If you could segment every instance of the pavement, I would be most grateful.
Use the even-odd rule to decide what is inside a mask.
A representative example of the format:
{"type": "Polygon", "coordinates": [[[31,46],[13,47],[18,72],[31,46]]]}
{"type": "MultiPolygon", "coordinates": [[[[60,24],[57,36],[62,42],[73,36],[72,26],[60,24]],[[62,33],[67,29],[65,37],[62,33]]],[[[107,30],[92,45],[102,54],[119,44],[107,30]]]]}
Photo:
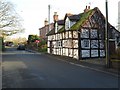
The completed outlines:
{"type": "MultiPolygon", "coordinates": [[[[84,67],[90,69],[102,72],[111,74],[118,77],[119,75],[119,70],[118,69],[110,68],[106,67],[106,62],[105,58],[98,58],[90,59],[78,60],[70,57],[57,55],[50,54],[46,53],[42,53],[43,55],[54,58],[57,60],[63,61],[69,63],[73,65],[84,67]]],[[[33,53],[39,53],[39,52],[27,49],[25,50],[33,53]]]]}
{"type": "Polygon", "coordinates": [[[82,60],[78,60],[70,57],[64,56],[55,55],[46,53],[45,55],[49,56],[50,57],[57,58],[55,59],[60,60],[71,64],[74,65],[86,68],[91,69],[96,71],[100,71],[101,72],[110,74],[118,77],[119,75],[119,70],[111,68],[107,68],[105,63],[105,59],[104,58],[100,59],[101,58],[92,59],[88,59],[84,60],[86,59],[82,60]]]}

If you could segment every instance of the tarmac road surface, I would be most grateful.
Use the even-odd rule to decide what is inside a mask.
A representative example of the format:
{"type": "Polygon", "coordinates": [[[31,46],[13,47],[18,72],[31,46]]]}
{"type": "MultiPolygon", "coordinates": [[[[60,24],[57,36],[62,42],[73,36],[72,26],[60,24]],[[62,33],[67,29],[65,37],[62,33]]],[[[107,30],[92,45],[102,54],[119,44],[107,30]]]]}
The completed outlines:
{"type": "Polygon", "coordinates": [[[53,57],[48,57],[47,55],[43,54],[34,53],[21,50],[17,50],[16,48],[8,48],[2,55],[2,88],[118,88],[118,77],[105,73],[93,70],[83,67],[70,64],[69,63],[58,60],[53,57]]]}

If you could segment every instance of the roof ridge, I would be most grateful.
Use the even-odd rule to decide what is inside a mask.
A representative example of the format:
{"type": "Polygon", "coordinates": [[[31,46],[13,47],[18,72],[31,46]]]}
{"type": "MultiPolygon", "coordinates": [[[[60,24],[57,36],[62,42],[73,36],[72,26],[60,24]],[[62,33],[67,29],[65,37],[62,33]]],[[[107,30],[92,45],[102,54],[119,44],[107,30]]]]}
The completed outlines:
{"type": "Polygon", "coordinates": [[[80,13],[80,17],[81,16],[78,22],[75,22],[77,23],[73,25],[70,29],[71,30],[76,30],[82,26],[84,22],[85,20],[86,22],[86,20],[91,14],[94,10],[95,9],[90,9],[90,10],[86,12],[80,13]]]}

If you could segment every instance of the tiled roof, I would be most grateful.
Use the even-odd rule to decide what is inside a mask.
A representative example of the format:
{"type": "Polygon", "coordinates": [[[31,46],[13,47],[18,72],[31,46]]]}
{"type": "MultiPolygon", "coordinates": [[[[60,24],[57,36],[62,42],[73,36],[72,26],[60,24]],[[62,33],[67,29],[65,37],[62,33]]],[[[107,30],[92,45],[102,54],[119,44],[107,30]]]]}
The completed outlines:
{"type": "Polygon", "coordinates": [[[78,21],[80,18],[80,14],[76,15],[74,15],[67,17],[72,21],[78,21]]]}
{"type": "Polygon", "coordinates": [[[82,25],[88,18],[92,13],[94,10],[95,9],[93,9],[89,10],[88,12],[86,12],[79,14],[80,18],[79,21],[74,24],[70,29],[71,30],[78,30],[82,25]]]}
{"type": "MultiPolygon", "coordinates": [[[[52,29],[52,30],[47,33],[47,36],[55,34],[55,28],[52,29]]],[[[64,20],[59,20],[57,21],[58,25],[64,25],[64,20]]]]}
{"type": "Polygon", "coordinates": [[[58,29],[58,33],[64,32],[64,25],[59,31],[58,29]]]}
{"type": "MultiPolygon", "coordinates": [[[[41,30],[47,27],[49,27],[49,24],[44,26],[40,28],[38,29],[41,30]]],[[[55,23],[50,23],[50,26],[53,26],[54,24],[55,23]]]]}
{"type": "MultiPolygon", "coordinates": [[[[74,20],[77,21],[70,29],[71,30],[76,30],[80,28],[84,22],[85,22],[95,9],[96,8],[92,9],[87,12],[81,13],[77,15],[70,15],[68,16],[70,20],[74,20]]],[[[64,26],[57,32],[60,33],[66,31],[64,30],[64,26]]],[[[55,34],[55,30],[54,32],[52,31],[50,31],[47,35],[55,34]]]]}
{"type": "Polygon", "coordinates": [[[64,20],[59,20],[57,21],[58,25],[64,25],[64,20]]]}
{"type": "Polygon", "coordinates": [[[47,36],[55,34],[55,28],[54,28],[45,35],[47,36]]]}
{"type": "MultiPolygon", "coordinates": [[[[89,17],[93,14],[94,14],[94,12],[99,10],[97,7],[93,9],[92,9],[87,12],[81,13],[77,15],[72,15],[68,16],[70,20],[76,20],[77,22],[68,30],[77,30],[81,28],[89,17]]],[[[111,38],[115,36],[117,33],[117,36],[120,36],[120,32],[119,31],[115,29],[116,28],[111,25],[112,24],[107,24],[110,26],[108,26],[109,28],[108,29],[110,30],[109,34],[110,36],[109,37],[111,38]]],[[[55,33],[55,28],[51,30],[47,35],[47,36],[52,35],[56,34],[55,33]]],[[[58,33],[64,32],[65,30],[65,26],[63,26],[59,31],[58,29],[58,33]]],[[[64,21],[62,20],[58,22],[59,24],[64,25],[64,21]]],[[[101,11],[100,13],[102,14],[101,11]]],[[[103,18],[105,19],[104,16],[103,18]]]]}

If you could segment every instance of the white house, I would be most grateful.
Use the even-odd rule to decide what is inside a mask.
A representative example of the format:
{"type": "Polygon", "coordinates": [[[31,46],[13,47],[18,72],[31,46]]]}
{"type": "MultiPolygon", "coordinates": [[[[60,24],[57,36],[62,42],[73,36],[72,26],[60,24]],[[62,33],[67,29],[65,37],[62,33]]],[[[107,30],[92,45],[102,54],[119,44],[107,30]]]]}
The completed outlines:
{"type": "MultiPolygon", "coordinates": [[[[50,53],[52,54],[66,56],[78,59],[91,58],[101,58],[105,57],[105,18],[99,9],[96,6],[94,9],[90,9],[89,5],[87,8],[87,5],[83,13],[77,14],[76,15],[70,14],[66,14],[64,20],[62,20],[62,23],[59,23],[60,21],[61,20],[55,21],[55,28],[52,30],[47,34],[48,38],[48,53],[50,53]]],[[[120,32],[116,31],[116,30],[113,26],[109,24],[108,28],[110,32],[110,34],[109,32],[110,39],[114,39],[117,37],[119,37],[120,39],[120,32]]],[[[115,47],[110,45],[112,49],[112,47],[115,47]]]]}

